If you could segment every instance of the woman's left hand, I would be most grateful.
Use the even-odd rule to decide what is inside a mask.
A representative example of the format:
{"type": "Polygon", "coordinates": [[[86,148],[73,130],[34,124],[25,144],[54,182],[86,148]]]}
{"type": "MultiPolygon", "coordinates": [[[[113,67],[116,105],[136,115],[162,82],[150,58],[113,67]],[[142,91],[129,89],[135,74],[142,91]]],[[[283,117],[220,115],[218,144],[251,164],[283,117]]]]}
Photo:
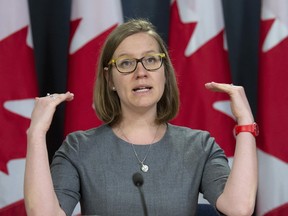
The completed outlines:
{"type": "Polygon", "coordinates": [[[221,92],[226,93],[230,96],[231,104],[231,108],[232,112],[236,119],[238,124],[241,125],[250,124],[254,122],[253,114],[252,113],[248,100],[246,96],[244,88],[241,86],[236,86],[232,84],[228,84],[211,82],[205,84],[205,87],[210,90],[216,92],[221,92]]]}

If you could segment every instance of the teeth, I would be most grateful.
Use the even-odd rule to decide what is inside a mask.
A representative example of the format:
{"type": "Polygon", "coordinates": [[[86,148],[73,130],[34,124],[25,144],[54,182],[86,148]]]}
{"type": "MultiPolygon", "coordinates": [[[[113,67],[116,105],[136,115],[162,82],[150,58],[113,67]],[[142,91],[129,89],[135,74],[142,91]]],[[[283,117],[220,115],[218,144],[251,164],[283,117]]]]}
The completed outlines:
{"type": "Polygon", "coordinates": [[[144,88],[142,89],[136,89],[136,92],[145,92],[149,90],[149,89],[144,88]]]}
{"type": "Polygon", "coordinates": [[[147,91],[151,89],[150,87],[141,87],[134,89],[134,91],[139,92],[143,92],[147,91]]]}

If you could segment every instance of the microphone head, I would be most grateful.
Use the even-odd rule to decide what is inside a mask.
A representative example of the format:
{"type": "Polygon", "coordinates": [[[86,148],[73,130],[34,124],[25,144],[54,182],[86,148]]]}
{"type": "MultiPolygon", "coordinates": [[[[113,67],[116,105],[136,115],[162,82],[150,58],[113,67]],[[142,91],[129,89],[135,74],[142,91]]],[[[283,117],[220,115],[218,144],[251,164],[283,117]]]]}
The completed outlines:
{"type": "Polygon", "coordinates": [[[133,174],[132,178],[135,186],[137,187],[141,187],[143,185],[144,181],[142,174],[137,172],[138,173],[133,174]]]}

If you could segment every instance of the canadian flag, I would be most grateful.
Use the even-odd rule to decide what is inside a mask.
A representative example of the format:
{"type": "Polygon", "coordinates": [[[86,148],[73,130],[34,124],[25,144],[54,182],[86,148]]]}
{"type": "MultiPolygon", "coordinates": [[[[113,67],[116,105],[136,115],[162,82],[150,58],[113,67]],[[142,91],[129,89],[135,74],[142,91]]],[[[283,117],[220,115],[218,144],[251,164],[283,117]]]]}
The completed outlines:
{"type": "MultiPolygon", "coordinates": [[[[103,0],[99,1],[91,0],[82,1],[78,0],[72,0],[71,25],[71,39],[69,51],[68,82],[67,89],[75,94],[74,100],[66,105],[65,120],[65,134],[78,130],[85,130],[100,125],[102,122],[97,117],[92,105],[93,105],[93,85],[96,78],[97,60],[102,46],[109,33],[118,25],[123,22],[122,8],[120,0],[103,0]]],[[[79,203],[72,214],[74,215],[80,212],[79,203]]]]}
{"type": "MultiPolygon", "coordinates": [[[[177,0],[172,2],[170,19],[169,48],[172,61],[174,65],[179,85],[181,105],[178,116],[173,123],[190,127],[196,129],[208,130],[211,134],[225,151],[226,155],[232,159],[234,152],[235,139],[233,135],[233,129],[235,122],[231,113],[230,104],[228,96],[224,94],[214,93],[209,92],[204,88],[204,83],[212,81],[227,83],[231,83],[231,76],[229,68],[228,55],[225,44],[224,23],[221,0],[208,1],[206,0],[177,0]]],[[[206,203],[200,194],[199,203],[206,203]]]]}
{"type": "Polygon", "coordinates": [[[97,61],[101,46],[102,46],[108,34],[119,24],[123,22],[122,8],[120,0],[100,0],[102,1],[89,0],[83,1],[76,0],[72,1],[71,34],[71,43],[69,53],[68,87],[68,90],[75,94],[75,98],[72,102],[67,104],[65,126],[65,134],[77,130],[83,130],[91,128],[101,124],[100,120],[96,116],[95,112],[92,106],[93,86],[96,76],[97,61]]]}
{"type": "Polygon", "coordinates": [[[185,125],[192,128],[199,129],[208,130],[225,151],[227,156],[232,157],[234,152],[235,139],[233,135],[233,129],[235,122],[231,113],[230,104],[228,96],[224,94],[212,93],[205,89],[204,83],[212,81],[227,83],[231,83],[231,76],[229,68],[228,55],[226,45],[222,7],[221,0],[208,1],[206,0],[177,0],[172,2],[171,10],[169,41],[169,48],[172,61],[174,65],[179,85],[181,102],[179,115],[173,122],[176,124],[185,125]]]}
{"type": "Polygon", "coordinates": [[[287,134],[288,130],[288,117],[287,113],[288,107],[288,84],[287,86],[288,77],[288,1],[284,0],[279,0],[273,1],[267,0],[263,0],[262,3],[260,40],[259,73],[258,108],[258,121],[261,131],[257,142],[259,150],[259,184],[257,200],[257,216],[281,216],[288,215],[288,138],[287,134]]]}
{"type": "Polygon", "coordinates": [[[26,149],[26,131],[29,126],[31,113],[34,105],[34,99],[37,95],[36,76],[34,65],[34,61],[29,22],[28,4],[27,1],[10,0],[8,1],[0,1],[0,94],[0,163],[0,215],[5,216],[18,215],[16,216],[26,215],[23,200],[23,186],[26,149]]]}

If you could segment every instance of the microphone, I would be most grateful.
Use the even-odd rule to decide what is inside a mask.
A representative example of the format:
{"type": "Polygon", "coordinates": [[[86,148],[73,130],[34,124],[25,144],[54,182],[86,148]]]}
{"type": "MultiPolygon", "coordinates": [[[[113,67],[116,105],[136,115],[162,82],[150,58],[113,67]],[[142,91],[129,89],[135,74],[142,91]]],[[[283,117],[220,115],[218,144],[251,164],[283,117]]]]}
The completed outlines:
{"type": "Polygon", "coordinates": [[[137,172],[138,173],[133,174],[132,179],[134,183],[134,184],[139,190],[140,195],[141,199],[141,201],[144,213],[144,216],[148,216],[147,210],[147,206],[145,201],[144,194],[142,190],[142,185],[144,184],[144,180],[142,174],[137,172]]]}

